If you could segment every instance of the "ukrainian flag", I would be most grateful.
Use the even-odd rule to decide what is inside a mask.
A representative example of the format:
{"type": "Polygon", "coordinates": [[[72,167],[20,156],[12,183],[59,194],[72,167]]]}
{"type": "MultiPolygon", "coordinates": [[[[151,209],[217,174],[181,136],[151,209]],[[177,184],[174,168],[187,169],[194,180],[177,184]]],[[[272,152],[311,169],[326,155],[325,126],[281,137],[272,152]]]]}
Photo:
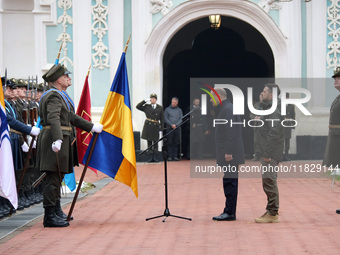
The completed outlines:
{"type": "Polygon", "coordinates": [[[18,198],[17,193],[15,176],[14,171],[13,158],[10,139],[8,129],[4,98],[1,79],[0,82],[0,140],[0,196],[8,199],[16,210],[18,206],[18,198]]]}
{"type": "Polygon", "coordinates": [[[106,102],[100,122],[103,126],[103,131],[99,134],[93,136],[87,150],[82,163],[85,165],[95,137],[98,136],[97,141],[94,146],[92,155],[89,162],[89,166],[100,171],[117,180],[131,187],[137,198],[138,194],[135,151],[133,131],[129,90],[127,71],[126,67],[125,52],[123,52],[119,65],[106,102]]]}

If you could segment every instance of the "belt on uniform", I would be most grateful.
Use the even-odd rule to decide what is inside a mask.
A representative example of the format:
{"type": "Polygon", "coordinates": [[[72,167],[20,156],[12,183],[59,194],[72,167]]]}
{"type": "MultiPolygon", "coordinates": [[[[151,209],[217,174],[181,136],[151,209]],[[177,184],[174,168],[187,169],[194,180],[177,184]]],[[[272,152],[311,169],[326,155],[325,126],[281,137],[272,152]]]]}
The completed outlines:
{"type": "MultiPolygon", "coordinates": [[[[72,127],[70,126],[61,126],[61,128],[60,126],[61,130],[70,131],[72,131],[72,127]]],[[[47,130],[51,129],[51,126],[43,126],[44,131],[45,130],[47,130]]]]}
{"type": "Polygon", "coordinates": [[[334,125],[330,124],[329,127],[330,128],[340,128],[340,125],[334,125]]]}
{"type": "Polygon", "coordinates": [[[22,135],[22,133],[16,130],[12,129],[10,129],[11,134],[12,133],[15,133],[21,135],[22,135]]]}
{"type": "Polygon", "coordinates": [[[152,119],[146,118],[146,120],[156,123],[160,123],[159,122],[158,120],[154,120],[152,119]]]}

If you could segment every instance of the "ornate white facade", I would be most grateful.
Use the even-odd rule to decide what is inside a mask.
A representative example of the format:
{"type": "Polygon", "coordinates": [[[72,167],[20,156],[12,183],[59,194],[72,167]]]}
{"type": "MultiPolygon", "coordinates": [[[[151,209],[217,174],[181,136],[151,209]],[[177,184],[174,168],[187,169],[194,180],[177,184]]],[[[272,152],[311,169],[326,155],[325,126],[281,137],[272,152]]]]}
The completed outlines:
{"type": "MultiPolygon", "coordinates": [[[[53,63],[62,40],[64,42],[60,62],[73,69],[73,90],[70,94],[74,96],[74,102],[78,102],[86,73],[91,62],[96,76],[90,76],[91,91],[96,90],[108,91],[114,76],[120,56],[129,34],[133,34],[127,56],[132,102],[133,107],[152,92],[159,94],[158,102],[163,103],[163,57],[170,40],[185,26],[196,20],[215,14],[235,18],[251,25],[262,34],[271,48],[274,58],[275,78],[295,78],[299,77],[318,78],[330,77],[334,68],[340,64],[339,25],[339,0],[313,0],[307,3],[303,1],[280,2],[271,0],[193,0],[189,1],[153,0],[148,1],[132,0],[16,0],[0,0],[0,26],[2,30],[0,34],[0,71],[3,75],[6,66],[9,71],[9,76],[20,78],[37,73],[39,78],[53,63]],[[107,71],[110,76],[100,81],[101,74],[107,71]]],[[[312,97],[307,107],[312,113],[312,117],[298,116],[303,124],[294,131],[294,136],[327,136],[327,122],[330,103],[336,94],[335,90],[319,82],[307,83],[307,89],[311,91],[312,97]]],[[[101,96],[92,97],[94,121],[98,121],[106,98],[104,91],[101,96]]],[[[134,130],[141,131],[144,121],[144,114],[132,107],[134,130]]]]}

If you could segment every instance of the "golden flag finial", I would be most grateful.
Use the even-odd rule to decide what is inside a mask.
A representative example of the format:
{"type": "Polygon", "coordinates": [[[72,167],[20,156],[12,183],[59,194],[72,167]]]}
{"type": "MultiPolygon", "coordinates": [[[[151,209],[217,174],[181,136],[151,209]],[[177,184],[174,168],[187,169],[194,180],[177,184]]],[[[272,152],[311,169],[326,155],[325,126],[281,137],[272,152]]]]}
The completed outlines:
{"type": "Polygon", "coordinates": [[[126,44],[124,51],[126,54],[128,47],[128,45],[131,37],[131,33],[126,44]]]}

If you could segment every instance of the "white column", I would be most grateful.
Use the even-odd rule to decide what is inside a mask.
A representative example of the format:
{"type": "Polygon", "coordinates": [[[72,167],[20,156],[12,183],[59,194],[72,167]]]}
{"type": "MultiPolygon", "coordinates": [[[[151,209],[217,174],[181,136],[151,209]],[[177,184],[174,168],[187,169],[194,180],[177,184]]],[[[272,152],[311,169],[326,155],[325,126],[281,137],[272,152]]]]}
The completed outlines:
{"type": "MultiPolygon", "coordinates": [[[[74,102],[77,106],[80,98],[84,83],[89,67],[91,63],[91,24],[91,1],[77,0],[73,0],[73,60],[74,64],[73,69],[73,79],[72,83],[74,91],[74,102]]],[[[92,86],[89,83],[90,91],[92,86]]]]}
{"type": "Polygon", "coordinates": [[[302,58],[301,45],[301,1],[293,1],[291,2],[287,2],[283,3],[282,8],[280,11],[280,17],[279,21],[280,23],[280,27],[287,38],[287,61],[290,65],[287,65],[287,69],[283,73],[284,75],[279,77],[296,78],[301,77],[301,62],[302,58]]]}
{"type": "MultiPolygon", "coordinates": [[[[135,108],[136,104],[146,98],[152,93],[156,93],[158,96],[158,102],[162,102],[162,97],[161,93],[162,91],[161,86],[155,86],[155,84],[146,84],[145,67],[145,53],[146,45],[145,43],[150,32],[152,25],[152,14],[149,12],[150,8],[150,1],[132,0],[132,53],[133,51],[132,60],[132,68],[133,72],[132,81],[133,86],[132,97],[132,101],[131,105],[133,117],[133,127],[135,131],[142,131],[145,118],[145,114],[135,108]]],[[[141,147],[146,149],[146,141],[141,139],[141,147]]]]}
{"type": "Polygon", "coordinates": [[[34,16],[34,24],[35,46],[35,57],[36,55],[35,68],[36,73],[38,76],[38,83],[43,81],[41,77],[54,63],[48,63],[47,61],[46,30],[46,26],[51,25],[57,25],[56,1],[48,1],[34,0],[34,8],[32,12],[34,16]]]}
{"type": "MultiPolygon", "coordinates": [[[[327,28],[327,1],[312,1],[307,4],[307,76],[313,78],[325,78],[326,70],[326,52],[327,44],[326,40],[327,28]]],[[[311,80],[308,88],[312,93],[312,98],[310,104],[313,108],[314,107],[320,108],[325,106],[326,92],[326,79],[314,79],[316,80],[311,80]]]]}
{"type": "Polygon", "coordinates": [[[123,35],[124,31],[124,0],[117,0],[113,1],[108,1],[108,25],[109,29],[108,34],[109,39],[110,63],[110,81],[112,82],[118,66],[120,59],[122,53],[124,49],[123,35]]]}

